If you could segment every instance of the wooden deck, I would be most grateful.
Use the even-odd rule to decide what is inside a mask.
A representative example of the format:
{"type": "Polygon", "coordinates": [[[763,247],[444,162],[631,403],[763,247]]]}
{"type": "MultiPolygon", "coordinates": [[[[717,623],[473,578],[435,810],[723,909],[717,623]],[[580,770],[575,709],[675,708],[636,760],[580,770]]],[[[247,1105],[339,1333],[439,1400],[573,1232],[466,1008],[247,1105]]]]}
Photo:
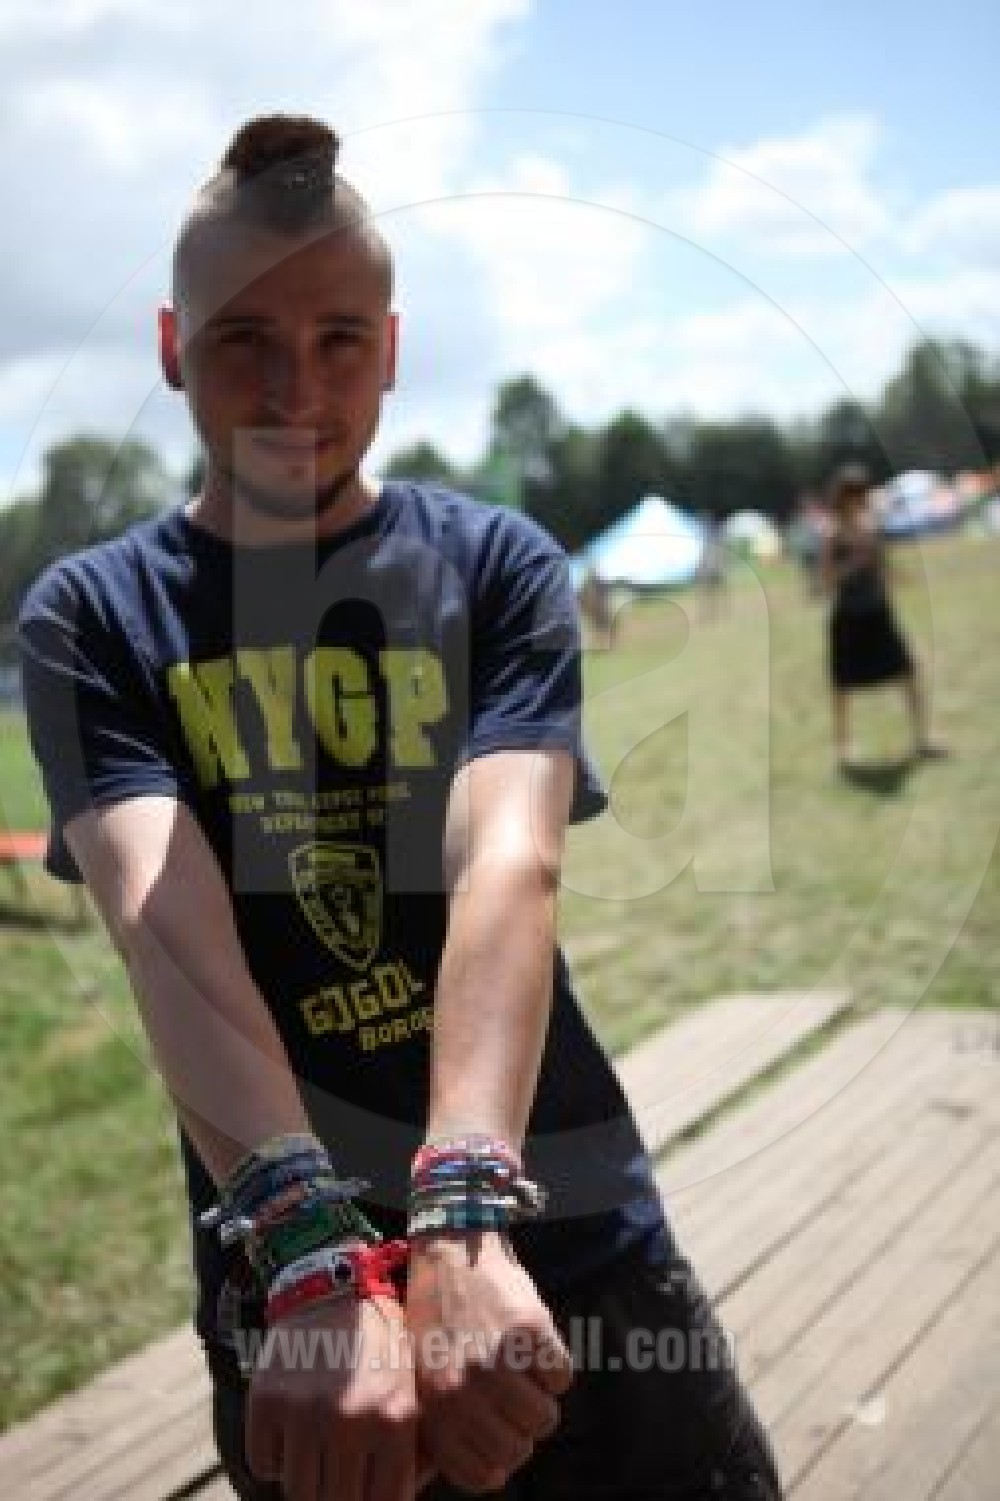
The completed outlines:
{"type": "MultiPolygon", "coordinates": [[[[720,1002],[697,1011],[633,1051],[619,1066],[650,1139],[662,1153],[661,1181],[679,1238],[714,1296],[776,1447],[789,1494],[800,1501],[983,1501],[1000,1494],[1000,1090],[1000,1033],[997,1018],[962,1014],[886,1012],[845,1022],[843,996],[791,997],[720,1002]],[[825,1030],[826,1044],[720,1118],[718,1107],[807,1037],[825,1030]],[[680,1138],[709,1115],[714,1122],[692,1142],[680,1138]]],[[[201,1501],[234,1501],[219,1471],[208,1423],[208,1383],[194,1337],[182,1329],[0,1439],[0,1495],[23,1501],[163,1501],[183,1495],[201,1501]]]]}

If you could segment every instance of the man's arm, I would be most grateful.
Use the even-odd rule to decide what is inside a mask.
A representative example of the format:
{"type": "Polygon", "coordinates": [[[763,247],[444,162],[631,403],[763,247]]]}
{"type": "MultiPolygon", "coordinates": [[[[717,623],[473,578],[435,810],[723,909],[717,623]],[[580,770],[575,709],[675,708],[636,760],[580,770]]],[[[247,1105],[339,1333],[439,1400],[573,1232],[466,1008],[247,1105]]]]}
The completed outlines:
{"type": "Polygon", "coordinates": [[[285,1049],[266,1005],[249,972],[235,928],[229,895],[213,853],[186,806],[167,796],[146,796],[87,811],[66,824],[66,839],[127,968],[157,1067],[191,1140],[217,1184],[221,1184],[248,1150],[276,1134],[310,1130],[285,1049]]]}
{"type": "MultiPolygon", "coordinates": [[[[450,898],[449,923],[435,996],[428,1131],[432,1136],[484,1132],[521,1147],[535,1091],[551,1007],[559,865],[573,792],[574,760],[568,751],[500,751],[473,759],[455,779],[447,817],[445,849],[450,898]]],[[[570,1384],[571,1359],[532,1281],[499,1233],[444,1232],[418,1236],[412,1247],[407,1303],[409,1325],[415,1337],[424,1445],[447,1480],[472,1491],[500,1487],[559,1420],[554,1398],[570,1384]],[[529,1336],[538,1359],[531,1369],[486,1364],[469,1350],[499,1349],[510,1336],[529,1336]],[[423,1353],[443,1332],[451,1355],[448,1366],[424,1364],[423,1353]]]]}
{"type": "MultiPolygon", "coordinates": [[[[66,825],[66,839],[125,961],[158,1068],[197,1151],[220,1186],[249,1149],[278,1134],[310,1131],[289,1060],[264,1000],[249,974],[237,935],[227,888],[210,847],[187,809],[170,797],[148,796],[83,814],[66,825]]],[[[370,1493],[411,1499],[417,1486],[414,1376],[404,1363],[392,1366],[394,1304],[383,1298],[378,1303],[342,1300],[314,1305],[298,1315],[297,1322],[311,1330],[364,1339],[356,1368],[286,1365],[280,1355],[261,1364],[252,1375],[247,1413],[247,1458],[260,1481],[280,1481],[289,1497],[332,1462],[338,1463],[343,1494],[362,1495],[359,1475],[369,1474],[370,1493]]]]}
{"type": "Polygon", "coordinates": [[[560,860],[573,793],[574,763],[568,751],[509,751],[476,758],[455,778],[446,821],[445,858],[450,901],[446,943],[436,986],[428,1133],[437,1136],[480,1130],[521,1147],[534,1096],[550,1012],[560,860]]]}

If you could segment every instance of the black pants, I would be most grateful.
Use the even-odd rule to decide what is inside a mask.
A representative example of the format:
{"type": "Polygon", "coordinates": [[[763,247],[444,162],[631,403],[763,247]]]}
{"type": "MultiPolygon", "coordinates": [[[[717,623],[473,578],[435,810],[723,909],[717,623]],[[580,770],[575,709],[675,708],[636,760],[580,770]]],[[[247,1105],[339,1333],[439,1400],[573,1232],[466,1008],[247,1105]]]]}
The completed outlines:
{"type": "MultiPolygon", "coordinates": [[[[728,1344],[687,1262],[678,1254],[654,1264],[646,1253],[633,1253],[552,1308],[578,1366],[573,1384],[561,1401],[562,1423],[498,1495],[510,1501],[710,1501],[780,1501],[781,1489],[767,1440],[738,1379],[728,1344]]],[[[255,1481],[244,1460],[244,1385],[216,1376],[214,1387],[215,1437],[225,1470],[241,1501],[282,1501],[281,1487],[255,1481]]],[[[438,1481],[421,1492],[421,1501],[452,1501],[465,1493],[438,1481]]]]}

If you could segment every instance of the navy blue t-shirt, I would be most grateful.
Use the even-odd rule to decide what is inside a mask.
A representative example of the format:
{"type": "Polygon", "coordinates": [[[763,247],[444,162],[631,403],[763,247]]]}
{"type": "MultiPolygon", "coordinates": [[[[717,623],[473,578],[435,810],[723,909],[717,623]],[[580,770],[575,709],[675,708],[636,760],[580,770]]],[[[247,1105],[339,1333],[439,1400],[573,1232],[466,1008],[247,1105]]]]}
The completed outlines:
{"type": "MultiPolygon", "coordinates": [[[[425,1124],[434,985],[447,928],[441,851],[446,803],[455,772],[466,760],[506,748],[562,747],[576,756],[575,820],[601,813],[607,800],[580,742],[581,679],[576,610],[564,554],[544,531],[523,516],[435,488],[393,481],[364,515],[337,536],[309,544],[237,547],[200,527],[179,507],[45,571],[23,605],[19,627],[28,720],[53,819],[47,867],[61,879],[80,879],[63,837],[64,824],[86,808],[150,793],[171,794],[191,809],[225,873],[247,962],[281,1033],[313,1125],[341,1172],[371,1179],[370,1212],[389,1235],[401,1232],[409,1162],[425,1124]]],[[[554,1292],[660,1226],[661,1211],[648,1160],[613,1070],[580,1011],[560,952],[556,952],[552,1016],[526,1146],[526,1165],[551,1191],[546,1218],[515,1232],[519,1252],[543,1291],[554,1292]]],[[[199,1332],[214,1340],[219,1289],[236,1253],[222,1254],[214,1236],[194,1231],[199,1332]]],[[[214,1201],[216,1190],[182,1127],[180,1137],[193,1215],[214,1201]]]]}

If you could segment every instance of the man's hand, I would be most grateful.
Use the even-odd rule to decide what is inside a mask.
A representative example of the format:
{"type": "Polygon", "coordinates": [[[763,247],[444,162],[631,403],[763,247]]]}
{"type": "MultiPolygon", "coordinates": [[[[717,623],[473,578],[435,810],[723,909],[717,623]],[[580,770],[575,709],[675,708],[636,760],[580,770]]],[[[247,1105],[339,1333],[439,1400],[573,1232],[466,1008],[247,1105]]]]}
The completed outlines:
{"type": "Polygon", "coordinates": [[[503,1239],[497,1234],[457,1232],[419,1238],[411,1250],[406,1312],[415,1362],[421,1445],[438,1470],[453,1484],[475,1493],[498,1489],[529,1457],[537,1440],[547,1437],[557,1427],[559,1411],[555,1398],[569,1387],[572,1371],[571,1357],[535,1287],[503,1239]]]}
{"type": "Polygon", "coordinates": [[[288,1501],[412,1501],[419,1487],[431,1476],[429,1466],[416,1460],[417,1412],[413,1367],[403,1313],[394,1299],[346,1299],[309,1308],[277,1324],[263,1349],[270,1357],[262,1360],[251,1378],[247,1410],[247,1461],[259,1480],[280,1482],[288,1501]]]}

